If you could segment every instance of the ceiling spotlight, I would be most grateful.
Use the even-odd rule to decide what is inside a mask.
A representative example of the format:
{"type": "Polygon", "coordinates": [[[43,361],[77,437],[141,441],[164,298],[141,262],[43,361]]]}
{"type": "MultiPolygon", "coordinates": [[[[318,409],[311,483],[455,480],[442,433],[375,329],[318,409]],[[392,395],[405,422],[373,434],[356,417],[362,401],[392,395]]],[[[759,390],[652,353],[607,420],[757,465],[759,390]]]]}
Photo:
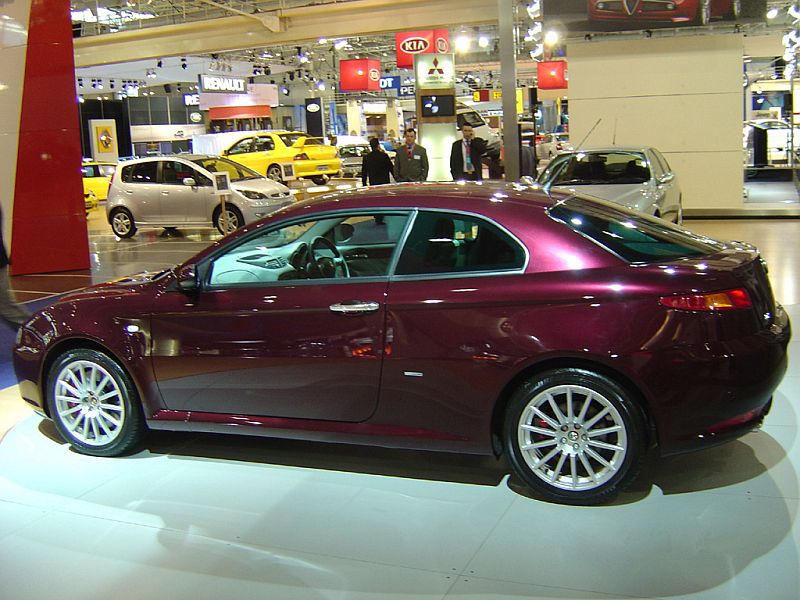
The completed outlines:
{"type": "Polygon", "coordinates": [[[304,64],[308,62],[309,60],[308,56],[304,54],[300,55],[298,57],[299,62],[304,64]]]}
{"type": "Polygon", "coordinates": [[[325,91],[326,87],[326,85],[324,81],[322,80],[320,80],[317,84],[316,86],[319,91],[325,91]]]}
{"type": "Polygon", "coordinates": [[[551,30],[545,33],[544,42],[546,46],[552,46],[558,43],[560,36],[558,32],[554,30],[551,30]]]}
{"type": "Polygon", "coordinates": [[[529,3],[527,7],[527,11],[528,15],[531,20],[536,20],[541,19],[542,15],[542,4],[541,0],[534,0],[529,3]]]}
{"type": "Polygon", "coordinates": [[[468,52],[470,45],[470,40],[468,36],[464,34],[461,34],[456,37],[455,42],[455,48],[456,52],[463,53],[468,52]]]}
{"type": "Polygon", "coordinates": [[[800,20],[800,10],[797,5],[798,4],[792,4],[788,9],[787,11],[788,15],[792,17],[795,20],[800,20]]]}
{"type": "Polygon", "coordinates": [[[320,37],[318,41],[319,44],[326,44],[328,41],[328,39],[324,37],[320,37]]]}
{"type": "Polygon", "coordinates": [[[285,95],[287,95],[289,94],[289,90],[284,84],[281,88],[281,92],[285,95]]]}
{"type": "Polygon", "coordinates": [[[487,35],[480,35],[478,38],[478,46],[482,48],[487,48],[489,45],[490,41],[487,35]]]}
{"type": "Polygon", "coordinates": [[[334,43],[334,47],[336,50],[340,50],[344,48],[348,45],[348,41],[345,39],[341,39],[343,40],[338,40],[334,43]]]}
{"type": "Polygon", "coordinates": [[[779,13],[779,9],[774,7],[767,11],[766,16],[767,19],[772,19],[776,18],[779,13]]]}

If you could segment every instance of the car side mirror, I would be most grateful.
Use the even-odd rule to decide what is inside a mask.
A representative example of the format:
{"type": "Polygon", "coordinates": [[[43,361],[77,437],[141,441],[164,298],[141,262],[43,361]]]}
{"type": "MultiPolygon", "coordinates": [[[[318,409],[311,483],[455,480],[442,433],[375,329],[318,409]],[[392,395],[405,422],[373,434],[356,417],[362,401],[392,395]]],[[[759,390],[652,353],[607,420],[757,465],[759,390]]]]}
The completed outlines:
{"type": "Polygon", "coordinates": [[[176,283],[179,290],[186,292],[197,292],[200,288],[199,279],[196,267],[194,264],[188,264],[179,269],[176,274],[176,283]]]}
{"type": "Polygon", "coordinates": [[[183,185],[187,186],[191,186],[193,187],[197,185],[195,179],[191,177],[187,177],[182,180],[183,185]]]}
{"type": "Polygon", "coordinates": [[[658,178],[658,183],[661,184],[665,184],[671,182],[674,178],[674,174],[671,173],[667,173],[658,178]]]}
{"type": "Polygon", "coordinates": [[[526,175],[520,177],[520,183],[523,185],[528,186],[532,186],[536,185],[536,182],[534,178],[530,176],[526,175]]]}

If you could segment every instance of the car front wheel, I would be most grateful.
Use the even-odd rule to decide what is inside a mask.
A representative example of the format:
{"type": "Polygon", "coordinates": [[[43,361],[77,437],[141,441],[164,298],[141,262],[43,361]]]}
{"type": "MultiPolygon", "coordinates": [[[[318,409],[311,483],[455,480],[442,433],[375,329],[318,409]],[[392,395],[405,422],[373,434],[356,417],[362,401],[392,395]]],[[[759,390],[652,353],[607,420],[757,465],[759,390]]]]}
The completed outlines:
{"type": "Polygon", "coordinates": [[[518,388],[510,400],[505,421],[504,442],[515,474],[536,493],[547,500],[566,504],[591,505],[608,501],[632,482],[638,474],[644,457],[646,439],[642,415],[639,408],[625,389],[609,378],[591,371],[577,368],[560,368],[537,375],[518,388]]]}
{"type": "Polygon", "coordinates": [[[226,205],[227,221],[227,230],[225,225],[222,211],[220,207],[217,208],[214,214],[214,223],[219,232],[225,235],[231,233],[244,225],[244,219],[242,214],[236,206],[226,205]]]}
{"type": "Polygon", "coordinates": [[[112,230],[117,237],[124,238],[128,238],[132,236],[136,233],[136,226],[132,215],[126,208],[118,208],[111,215],[110,222],[112,230]]]}
{"type": "Polygon", "coordinates": [[[136,389],[128,376],[118,364],[104,353],[91,349],[75,349],[62,354],[49,369],[47,381],[46,398],[50,415],[60,435],[74,448],[81,453],[97,456],[116,456],[128,452],[140,442],[146,430],[139,399],[136,389]]]}

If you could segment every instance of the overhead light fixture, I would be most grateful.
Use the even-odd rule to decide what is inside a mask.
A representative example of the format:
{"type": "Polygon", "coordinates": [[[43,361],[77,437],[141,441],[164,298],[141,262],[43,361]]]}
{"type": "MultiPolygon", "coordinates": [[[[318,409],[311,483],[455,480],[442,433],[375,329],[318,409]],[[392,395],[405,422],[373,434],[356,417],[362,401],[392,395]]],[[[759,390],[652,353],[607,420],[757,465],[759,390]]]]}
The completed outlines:
{"type": "Polygon", "coordinates": [[[328,41],[328,39],[324,37],[320,37],[318,41],[319,44],[326,44],[328,41]]]}
{"type": "Polygon", "coordinates": [[[544,40],[544,44],[548,46],[553,46],[557,44],[560,38],[560,36],[558,32],[554,30],[550,30],[545,33],[544,40]]]}
{"type": "Polygon", "coordinates": [[[289,90],[286,85],[283,85],[281,88],[281,92],[285,95],[289,95],[289,90]]]}
{"type": "Polygon", "coordinates": [[[488,36],[484,35],[480,35],[478,38],[478,46],[482,48],[487,48],[489,45],[490,41],[488,36]]]}
{"type": "Polygon", "coordinates": [[[787,11],[788,15],[794,19],[795,20],[800,20],[800,9],[799,9],[797,4],[794,4],[790,5],[787,11]]]}
{"type": "Polygon", "coordinates": [[[454,44],[456,52],[463,53],[468,52],[470,45],[470,41],[469,37],[465,34],[459,34],[456,38],[454,44]]]}
{"type": "Polygon", "coordinates": [[[334,43],[334,47],[336,50],[340,50],[344,48],[348,45],[348,41],[345,39],[340,39],[342,40],[338,40],[334,43]]]}
{"type": "Polygon", "coordinates": [[[768,10],[766,14],[766,18],[768,19],[772,19],[776,18],[779,13],[779,9],[774,7],[768,10]]]}
{"type": "Polygon", "coordinates": [[[319,81],[318,81],[316,86],[319,91],[325,91],[326,87],[325,81],[321,80],[319,81]]]}

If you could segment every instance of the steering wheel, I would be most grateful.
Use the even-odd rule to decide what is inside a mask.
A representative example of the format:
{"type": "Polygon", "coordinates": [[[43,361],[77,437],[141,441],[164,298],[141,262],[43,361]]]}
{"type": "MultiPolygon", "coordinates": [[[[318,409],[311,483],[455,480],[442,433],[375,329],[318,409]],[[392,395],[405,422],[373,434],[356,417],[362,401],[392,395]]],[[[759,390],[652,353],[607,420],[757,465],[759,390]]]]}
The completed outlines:
{"type": "Polygon", "coordinates": [[[301,242],[291,254],[289,258],[289,264],[297,271],[304,271],[306,266],[309,262],[308,256],[309,252],[308,245],[301,242]]]}
{"type": "Polygon", "coordinates": [[[309,247],[307,271],[312,278],[325,278],[346,277],[350,276],[348,265],[338,248],[327,238],[320,236],[313,239],[309,247]],[[321,254],[321,250],[327,250],[332,256],[321,254]]]}

